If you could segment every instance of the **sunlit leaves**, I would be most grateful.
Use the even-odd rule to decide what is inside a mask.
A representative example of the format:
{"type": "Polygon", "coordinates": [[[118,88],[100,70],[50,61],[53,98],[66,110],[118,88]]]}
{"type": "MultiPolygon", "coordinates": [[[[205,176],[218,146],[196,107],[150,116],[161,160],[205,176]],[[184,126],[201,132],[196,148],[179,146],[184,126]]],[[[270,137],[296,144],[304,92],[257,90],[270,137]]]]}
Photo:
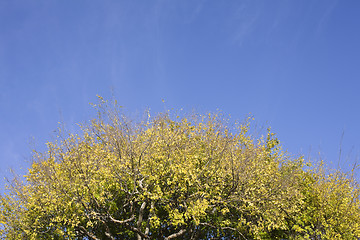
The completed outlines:
{"type": "Polygon", "coordinates": [[[82,127],[81,135],[60,134],[57,140],[47,144],[48,150],[42,153],[35,152],[33,164],[24,179],[14,179],[6,195],[1,196],[0,220],[2,237],[6,239],[168,239],[208,239],[214,237],[225,239],[320,239],[354,239],[360,235],[359,186],[352,176],[337,171],[327,175],[322,166],[309,168],[302,158],[292,159],[282,152],[279,141],[270,129],[258,138],[251,135],[250,121],[232,126],[218,114],[198,115],[194,114],[187,117],[173,116],[167,112],[151,118],[149,113],[145,113],[145,120],[133,121],[124,116],[118,108],[109,108],[105,100],[101,99],[97,105],[98,117],[82,127]]]}

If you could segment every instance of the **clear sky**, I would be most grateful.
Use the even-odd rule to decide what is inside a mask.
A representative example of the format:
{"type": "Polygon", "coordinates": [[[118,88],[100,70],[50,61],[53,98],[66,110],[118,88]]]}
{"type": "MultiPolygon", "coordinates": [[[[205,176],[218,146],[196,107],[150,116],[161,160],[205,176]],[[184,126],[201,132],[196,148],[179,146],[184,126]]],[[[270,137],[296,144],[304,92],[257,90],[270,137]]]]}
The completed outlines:
{"type": "Polygon", "coordinates": [[[160,111],[164,109],[161,99],[165,99],[167,108],[183,108],[188,111],[195,109],[201,112],[221,110],[226,114],[230,114],[233,120],[244,119],[250,112],[260,125],[271,126],[286,149],[296,156],[303,154],[317,156],[318,151],[326,162],[336,167],[339,161],[339,150],[342,145],[340,166],[345,169],[358,158],[360,151],[360,13],[360,0],[310,0],[303,1],[281,0],[232,0],[220,1],[192,0],[94,1],[88,0],[64,1],[42,0],[34,1],[22,0],[0,2],[0,176],[7,175],[9,167],[17,169],[27,168],[33,141],[40,150],[49,139],[61,120],[71,129],[75,123],[83,122],[94,116],[94,112],[88,103],[96,101],[97,94],[109,99],[113,88],[118,101],[130,112],[140,112],[149,107],[154,111],[160,111]]]}

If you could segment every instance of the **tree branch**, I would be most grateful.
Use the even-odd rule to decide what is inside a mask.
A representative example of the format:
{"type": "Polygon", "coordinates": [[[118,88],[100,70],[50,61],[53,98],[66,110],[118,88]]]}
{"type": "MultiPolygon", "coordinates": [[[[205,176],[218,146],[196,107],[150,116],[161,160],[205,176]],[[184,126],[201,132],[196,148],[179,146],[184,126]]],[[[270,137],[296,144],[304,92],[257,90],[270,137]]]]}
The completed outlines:
{"type": "Polygon", "coordinates": [[[145,234],[148,235],[150,230],[150,220],[153,214],[154,202],[155,201],[151,201],[150,210],[147,221],[147,225],[145,230],[145,234]]]}
{"type": "MultiPolygon", "coordinates": [[[[137,223],[137,228],[140,229],[143,218],[143,212],[146,206],[146,202],[144,201],[141,206],[139,211],[139,215],[137,223]]],[[[137,238],[139,240],[141,240],[141,237],[138,233],[137,238]]]]}
{"type": "Polygon", "coordinates": [[[167,237],[165,237],[165,240],[167,240],[178,237],[179,236],[180,236],[186,232],[186,230],[185,229],[181,229],[179,232],[172,234],[167,237]]]}
{"type": "Polygon", "coordinates": [[[127,224],[127,223],[132,221],[136,218],[135,217],[133,214],[131,218],[124,220],[121,221],[121,220],[114,219],[111,215],[107,216],[109,217],[109,219],[115,223],[122,224],[127,224]]]}
{"type": "Polygon", "coordinates": [[[98,238],[94,235],[90,233],[82,226],[78,226],[78,227],[81,231],[82,232],[91,239],[94,240],[101,240],[98,238]]]}
{"type": "Polygon", "coordinates": [[[231,230],[236,232],[240,235],[246,240],[247,240],[243,234],[235,228],[229,227],[217,227],[208,223],[200,223],[199,225],[207,226],[213,228],[217,229],[218,228],[222,229],[223,230],[231,230]]]}
{"type": "Polygon", "coordinates": [[[109,215],[109,219],[115,223],[123,225],[127,228],[139,235],[143,238],[145,239],[149,239],[149,236],[146,234],[145,234],[139,229],[128,224],[130,222],[134,220],[135,218],[134,214],[131,218],[124,220],[121,221],[113,218],[113,217],[109,215]]]}

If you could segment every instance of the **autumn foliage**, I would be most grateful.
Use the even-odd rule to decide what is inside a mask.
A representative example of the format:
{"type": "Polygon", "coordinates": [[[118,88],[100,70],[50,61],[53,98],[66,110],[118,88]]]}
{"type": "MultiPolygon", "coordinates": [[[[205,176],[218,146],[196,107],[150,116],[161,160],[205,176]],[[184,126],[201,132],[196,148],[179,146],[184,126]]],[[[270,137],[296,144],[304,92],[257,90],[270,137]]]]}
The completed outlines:
{"type": "Polygon", "coordinates": [[[99,99],[97,118],[81,127],[81,134],[75,135],[62,132],[56,140],[47,144],[47,152],[34,152],[34,160],[25,178],[15,178],[10,182],[7,192],[0,197],[0,230],[2,239],[217,239],[357,239],[360,235],[360,189],[351,172],[346,174],[339,171],[325,172],[323,165],[312,167],[301,158],[292,158],[283,152],[275,135],[269,131],[262,137],[257,138],[251,134],[250,121],[240,124],[230,124],[217,114],[200,115],[194,114],[187,117],[177,117],[168,112],[152,117],[146,115],[143,120],[133,121],[122,114],[118,107],[109,107],[106,101],[99,99]]]}

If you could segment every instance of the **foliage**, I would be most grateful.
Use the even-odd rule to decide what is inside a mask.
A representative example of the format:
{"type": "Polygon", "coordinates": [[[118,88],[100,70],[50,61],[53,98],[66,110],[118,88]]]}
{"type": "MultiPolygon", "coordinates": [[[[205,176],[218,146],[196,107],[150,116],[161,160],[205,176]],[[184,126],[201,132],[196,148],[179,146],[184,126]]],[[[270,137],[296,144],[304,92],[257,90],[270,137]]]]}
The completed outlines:
{"type": "Polygon", "coordinates": [[[61,133],[55,141],[48,143],[46,152],[35,152],[32,165],[24,179],[16,178],[10,183],[8,192],[1,196],[0,210],[1,234],[3,239],[232,239],[357,239],[360,235],[360,219],[359,186],[352,176],[337,171],[331,174],[326,174],[323,166],[307,168],[302,158],[294,159],[284,154],[276,137],[269,130],[266,137],[254,138],[249,133],[249,121],[232,127],[217,114],[195,115],[174,118],[167,112],[140,122],[131,121],[121,113],[117,107],[111,109],[102,98],[97,106],[99,115],[90,124],[81,126],[82,134],[78,135],[61,133]]]}

